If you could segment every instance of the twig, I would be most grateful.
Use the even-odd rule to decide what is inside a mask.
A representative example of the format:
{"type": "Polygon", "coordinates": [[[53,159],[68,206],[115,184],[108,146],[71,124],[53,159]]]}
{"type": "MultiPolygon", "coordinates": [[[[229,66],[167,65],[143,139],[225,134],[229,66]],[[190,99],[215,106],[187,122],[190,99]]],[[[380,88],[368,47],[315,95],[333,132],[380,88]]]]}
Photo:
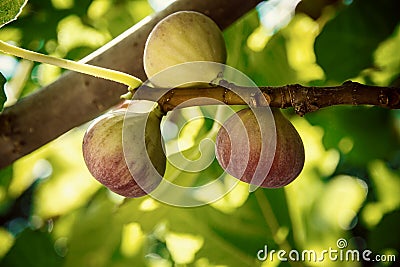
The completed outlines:
{"type": "MultiPolygon", "coordinates": [[[[271,107],[282,108],[294,107],[295,112],[301,116],[307,113],[312,112],[324,107],[344,104],[345,105],[371,105],[394,109],[400,109],[400,87],[383,87],[366,85],[349,81],[341,85],[329,87],[308,87],[296,84],[279,87],[272,87],[264,86],[259,88],[262,93],[258,97],[264,96],[271,107]]],[[[246,105],[245,101],[235,93],[224,87],[219,86],[210,88],[183,88],[171,89],[159,99],[155,98],[162,92],[166,92],[168,89],[158,88],[143,88],[138,90],[135,94],[134,99],[148,100],[157,101],[164,112],[170,111],[179,105],[180,107],[184,107],[196,105],[206,105],[215,104],[215,100],[222,102],[228,105],[246,105]],[[197,97],[199,101],[187,101],[197,97]]],[[[245,95],[249,88],[237,86],[235,86],[235,91],[240,90],[245,95]]]]}

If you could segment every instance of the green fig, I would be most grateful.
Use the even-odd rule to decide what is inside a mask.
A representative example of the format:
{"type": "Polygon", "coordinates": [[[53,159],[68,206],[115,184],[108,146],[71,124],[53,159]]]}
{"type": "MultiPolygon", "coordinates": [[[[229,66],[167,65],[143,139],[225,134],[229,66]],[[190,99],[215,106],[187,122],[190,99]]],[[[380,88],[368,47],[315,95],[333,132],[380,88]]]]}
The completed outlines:
{"type": "Polygon", "coordinates": [[[161,181],[160,177],[164,174],[166,163],[166,158],[163,149],[161,134],[160,130],[161,114],[156,109],[148,113],[139,113],[129,114],[125,117],[126,108],[123,107],[115,111],[101,116],[90,125],[84,136],[83,143],[83,156],[86,164],[91,174],[101,183],[112,191],[120,195],[127,197],[139,197],[145,195],[155,189],[161,181]],[[123,134],[127,133],[123,140],[123,134]],[[142,131],[144,124],[146,128],[142,131]]]}
{"type": "MultiPolygon", "coordinates": [[[[288,119],[281,113],[279,109],[271,109],[275,123],[276,135],[276,142],[275,151],[266,151],[263,158],[260,159],[262,143],[263,146],[271,143],[273,137],[266,135],[262,140],[260,127],[272,127],[267,124],[259,124],[256,117],[251,109],[247,108],[228,118],[220,129],[216,138],[216,157],[222,168],[231,175],[245,182],[254,184],[253,177],[257,167],[261,168],[263,181],[255,184],[267,188],[276,188],[284,186],[293,181],[300,173],[304,165],[305,155],[302,141],[297,131],[288,119]],[[249,151],[249,155],[244,155],[247,153],[236,153],[239,151],[249,151]],[[237,151],[232,155],[233,148],[237,151]]],[[[268,119],[265,112],[257,114],[264,119],[268,119]]],[[[265,129],[266,134],[271,129],[265,129]]]]}
{"type": "MultiPolygon", "coordinates": [[[[168,16],[159,22],[153,29],[149,35],[145,45],[144,56],[143,60],[145,73],[149,79],[158,73],[170,67],[183,63],[198,61],[207,61],[221,63],[225,63],[226,59],[226,51],[225,42],[221,31],[214,21],[208,17],[200,13],[192,11],[179,11],[168,16]]],[[[215,78],[221,70],[220,66],[213,65],[209,69],[201,71],[203,76],[205,75],[209,76],[210,81],[215,78]]],[[[162,86],[169,86],[165,81],[158,81],[157,85],[162,86]]]]}

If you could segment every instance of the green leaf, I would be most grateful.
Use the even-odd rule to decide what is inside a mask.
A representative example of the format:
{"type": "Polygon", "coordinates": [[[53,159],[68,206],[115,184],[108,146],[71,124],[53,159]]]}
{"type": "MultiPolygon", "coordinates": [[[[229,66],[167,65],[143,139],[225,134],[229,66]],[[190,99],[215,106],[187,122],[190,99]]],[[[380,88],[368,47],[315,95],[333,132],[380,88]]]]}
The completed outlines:
{"type": "Polygon", "coordinates": [[[261,262],[257,261],[257,252],[266,245],[272,249],[278,249],[270,230],[270,221],[276,221],[279,227],[287,228],[289,232],[286,239],[290,244],[294,243],[291,231],[292,227],[289,215],[284,189],[258,189],[257,193],[252,193],[244,204],[233,211],[225,213],[209,205],[195,208],[187,208],[175,207],[157,202],[147,197],[127,200],[119,207],[109,200],[105,190],[100,191],[87,207],[79,211],[68,242],[68,252],[64,266],[86,266],[91,262],[95,261],[97,266],[113,266],[113,263],[118,262],[117,266],[130,266],[128,261],[137,263],[137,266],[146,266],[147,256],[156,253],[166,257],[164,234],[169,233],[187,234],[201,238],[204,242],[195,256],[194,262],[204,259],[216,265],[235,266],[259,266],[261,262]],[[136,254],[128,258],[120,253],[123,226],[133,222],[138,223],[146,238],[139,246],[136,254]],[[144,209],[144,202],[153,202],[154,207],[150,209],[144,209]]]}
{"type": "Polygon", "coordinates": [[[257,52],[250,49],[247,44],[248,38],[259,25],[259,19],[255,10],[237,21],[230,27],[224,31],[224,37],[226,41],[228,57],[227,65],[231,66],[241,71],[254,81],[258,85],[278,86],[298,82],[296,72],[290,66],[288,61],[286,45],[286,40],[283,34],[279,32],[273,36],[262,50],[257,52]]]}
{"type": "Polygon", "coordinates": [[[95,262],[95,266],[110,266],[109,261],[111,260],[114,249],[117,249],[120,241],[122,228],[122,222],[117,219],[113,213],[115,208],[115,205],[107,199],[106,190],[101,190],[87,206],[78,212],[77,217],[78,219],[75,224],[69,240],[68,252],[65,259],[65,266],[89,266],[91,262],[95,262]]]}
{"type": "Polygon", "coordinates": [[[166,225],[168,231],[202,237],[205,242],[196,255],[195,261],[204,258],[217,265],[232,266],[256,266],[260,264],[256,257],[258,251],[266,245],[272,249],[280,248],[275,242],[270,227],[270,221],[276,221],[279,227],[284,227],[290,230],[286,240],[293,244],[293,239],[291,231],[292,227],[285,195],[283,189],[260,189],[256,193],[252,193],[244,204],[233,212],[225,213],[218,210],[209,205],[193,208],[183,208],[160,204],[154,210],[142,212],[140,199],[127,201],[118,211],[117,215],[121,217],[121,221],[131,221],[138,222],[141,226],[143,231],[148,234],[153,232],[161,224],[166,225]],[[261,211],[270,205],[271,209],[267,209],[267,214],[261,211]]]}
{"type": "Polygon", "coordinates": [[[385,215],[379,224],[369,233],[368,238],[368,248],[376,253],[383,252],[382,249],[393,249],[398,251],[400,248],[400,239],[393,237],[393,233],[397,231],[400,218],[400,209],[385,215]]]}
{"type": "Polygon", "coordinates": [[[53,267],[61,266],[62,258],[55,253],[53,240],[48,232],[33,231],[28,228],[18,235],[14,245],[13,246],[0,263],[1,266],[26,267],[25,266],[37,267],[48,266],[55,266],[53,267]]]}
{"type": "Polygon", "coordinates": [[[6,103],[5,87],[6,79],[0,71],[0,113],[3,109],[5,101],[6,103]]]}
{"type": "Polygon", "coordinates": [[[340,165],[349,165],[355,167],[365,167],[371,160],[379,158],[385,159],[389,159],[395,155],[400,145],[397,135],[392,110],[379,108],[338,106],[320,110],[318,113],[311,113],[305,116],[311,124],[321,126],[324,130],[323,144],[327,149],[334,148],[342,152],[342,160],[340,165]]]}
{"type": "Polygon", "coordinates": [[[2,0],[0,3],[0,27],[1,27],[10,22],[14,20],[18,17],[28,0],[2,0]]]}
{"type": "MultiPolygon", "coordinates": [[[[8,165],[10,166],[0,169],[0,191],[5,192],[7,192],[11,183],[13,175],[13,169],[12,165],[8,165]]],[[[12,201],[7,195],[0,200],[0,221],[2,221],[1,217],[5,215],[6,212],[8,212],[10,205],[11,207],[12,201]]]]}
{"type": "Polygon", "coordinates": [[[12,165],[10,165],[2,169],[0,169],[0,188],[4,188],[4,189],[8,190],[8,188],[11,182],[13,174],[13,170],[12,165]]]}
{"type": "Polygon", "coordinates": [[[29,8],[24,15],[14,22],[12,26],[21,30],[22,32],[21,40],[18,41],[20,46],[43,53],[48,53],[45,48],[45,42],[51,40],[57,40],[58,36],[57,37],[59,23],[68,16],[73,14],[82,18],[87,16],[87,11],[92,1],[90,0],[74,1],[74,5],[68,9],[60,9],[55,7],[52,3],[52,1],[34,0],[29,0],[29,8]]]}
{"type": "Polygon", "coordinates": [[[317,63],[324,69],[327,79],[341,82],[358,75],[363,69],[372,67],[373,57],[373,53],[379,44],[389,36],[391,35],[400,19],[400,12],[398,12],[397,1],[391,0],[378,1],[372,0],[358,0],[343,10],[333,19],[327,23],[320,34],[317,38],[315,44],[315,50],[317,58],[317,63]]]}

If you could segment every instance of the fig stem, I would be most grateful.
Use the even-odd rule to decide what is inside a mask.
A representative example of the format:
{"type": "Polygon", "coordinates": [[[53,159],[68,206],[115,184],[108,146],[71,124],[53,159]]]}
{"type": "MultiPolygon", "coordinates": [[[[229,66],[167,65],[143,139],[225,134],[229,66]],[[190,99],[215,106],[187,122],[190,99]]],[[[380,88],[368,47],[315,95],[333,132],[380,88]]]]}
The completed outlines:
{"type": "Polygon", "coordinates": [[[9,54],[22,58],[33,61],[54,65],[62,68],[97,77],[121,83],[126,85],[131,88],[135,88],[139,87],[143,83],[140,79],[131,75],[118,71],[109,69],[74,61],[50,56],[31,51],[12,45],[0,40],[0,51],[9,54]]]}

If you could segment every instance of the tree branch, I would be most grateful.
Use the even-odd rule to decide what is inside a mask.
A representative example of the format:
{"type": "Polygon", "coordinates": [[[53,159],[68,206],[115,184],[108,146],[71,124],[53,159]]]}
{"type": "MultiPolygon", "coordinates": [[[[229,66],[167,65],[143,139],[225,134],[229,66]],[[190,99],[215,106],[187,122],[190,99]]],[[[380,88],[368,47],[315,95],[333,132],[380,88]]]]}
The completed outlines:
{"type": "MultiPolygon", "coordinates": [[[[119,97],[126,91],[126,87],[120,84],[73,72],[68,72],[53,83],[20,101],[13,106],[6,108],[0,115],[0,168],[7,166],[17,159],[33,151],[71,129],[93,119],[120,101],[119,97]]],[[[227,27],[244,14],[256,6],[262,0],[179,0],[166,9],[143,20],[110,42],[82,60],[91,64],[121,71],[146,80],[142,61],[144,46],[148,35],[157,22],[171,13],[181,10],[193,10],[201,12],[209,16],[223,29],[227,27]]]]}
{"type": "MultiPolygon", "coordinates": [[[[256,103],[258,97],[265,97],[271,107],[282,108],[294,107],[296,113],[301,116],[307,113],[312,112],[324,107],[339,105],[371,105],[394,109],[400,109],[400,87],[383,87],[366,85],[355,82],[349,81],[341,85],[329,87],[309,87],[296,84],[277,87],[273,87],[263,86],[259,88],[262,94],[255,96],[245,96],[255,98],[256,103]]],[[[234,87],[235,91],[241,89],[242,95],[246,95],[246,92],[254,92],[248,88],[229,84],[227,88],[221,86],[209,88],[178,88],[170,90],[157,101],[164,112],[170,111],[178,106],[183,107],[215,104],[215,100],[230,105],[246,105],[246,102],[234,92],[227,89],[234,87]],[[184,103],[194,98],[200,98],[195,102],[191,101],[184,103]]],[[[166,92],[167,89],[159,88],[147,88],[143,88],[135,92],[135,99],[140,100],[157,100],[157,96],[162,92],[166,92]]]]}

